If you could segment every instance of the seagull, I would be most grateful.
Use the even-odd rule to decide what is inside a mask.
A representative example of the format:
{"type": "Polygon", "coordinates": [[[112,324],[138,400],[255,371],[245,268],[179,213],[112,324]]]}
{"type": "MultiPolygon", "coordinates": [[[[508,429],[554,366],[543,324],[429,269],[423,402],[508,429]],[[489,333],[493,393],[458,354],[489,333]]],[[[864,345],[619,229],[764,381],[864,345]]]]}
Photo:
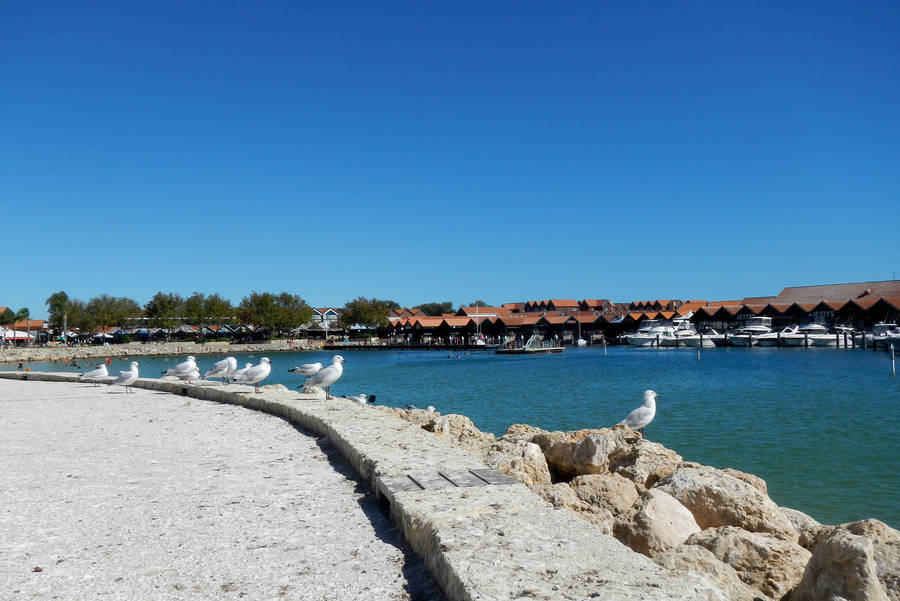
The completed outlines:
{"type": "Polygon", "coordinates": [[[235,371],[230,374],[229,382],[236,382],[237,377],[242,377],[252,366],[254,364],[247,362],[244,367],[235,371]]]}
{"type": "Polygon", "coordinates": [[[363,394],[358,395],[345,397],[361,405],[367,405],[367,395],[363,394]]]}
{"type": "Polygon", "coordinates": [[[114,385],[120,385],[125,387],[125,393],[132,392],[131,385],[139,378],[139,362],[131,362],[129,371],[121,371],[119,377],[110,384],[114,385]]]}
{"type": "Polygon", "coordinates": [[[643,395],[643,402],[639,407],[634,410],[620,423],[628,426],[634,430],[639,432],[643,435],[644,428],[654,419],[656,411],[656,398],[662,398],[657,393],[652,390],[646,390],[643,395]]]}
{"type": "Polygon", "coordinates": [[[271,371],[271,367],[270,360],[266,357],[262,357],[258,365],[247,368],[245,372],[236,377],[232,377],[234,382],[248,384],[254,384],[256,393],[260,393],[259,382],[268,377],[271,371]]]}
{"type": "Polygon", "coordinates": [[[186,379],[191,379],[184,376],[196,370],[199,372],[199,368],[197,367],[195,357],[193,356],[188,356],[186,360],[163,372],[162,375],[173,376],[183,380],[186,379]]]}
{"type": "Polygon", "coordinates": [[[211,378],[222,378],[223,386],[231,374],[237,370],[237,360],[233,357],[228,357],[215,363],[213,367],[204,374],[204,379],[211,378]]]}
{"type": "Polygon", "coordinates": [[[309,388],[315,387],[324,388],[326,393],[326,399],[332,398],[330,395],[330,385],[334,383],[341,377],[343,370],[342,363],[346,362],[341,355],[334,355],[330,366],[320,370],[310,377],[304,385],[304,392],[309,388]]]}
{"type": "Polygon", "coordinates": [[[95,386],[99,386],[100,382],[103,382],[109,376],[107,366],[102,362],[96,369],[82,374],[79,379],[86,382],[92,382],[95,386]]]}
{"type": "Polygon", "coordinates": [[[320,361],[315,363],[304,364],[295,367],[287,371],[297,373],[310,377],[315,374],[323,368],[323,365],[320,361]]]}
{"type": "Polygon", "coordinates": [[[199,368],[195,366],[193,369],[184,372],[180,372],[177,376],[180,380],[187,381],[200,379],[200,373],[199,368]]]}

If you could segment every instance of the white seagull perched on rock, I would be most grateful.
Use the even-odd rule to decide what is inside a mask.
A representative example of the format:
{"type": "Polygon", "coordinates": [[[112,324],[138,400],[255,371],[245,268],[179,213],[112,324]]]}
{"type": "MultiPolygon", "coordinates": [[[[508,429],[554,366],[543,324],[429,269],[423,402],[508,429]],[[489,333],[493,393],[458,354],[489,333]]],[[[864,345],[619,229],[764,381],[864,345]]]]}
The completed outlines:
{"type": "Polygon", "coordinates": [[[110,384],[124,386],[126,393],[132,392],[131,385],[139,378],[139,363],[135,361],[130,363],[130,370],[126,371],[120,371],[120,375],[110,384]]]}
{"type": "Polygon", "coordinates": [[[271,369],[270,360],[266,357],[262,357],[259,364],[248,368],[241,374],[234,373],[232,379],[235,383],[250,384],[254,384],[256,393],[260,393],[259,383],[270,375],[271,369]]]}
{"type": "Polygon", "coordinates": [[[215,363],[213,367],[204,374],[204,379],[213,378],[221,378],[224,386],[225,382],[233,372],[237,371],[237,360],[233,357],[228,357],[215,363]]]}
{"type": "Polygon", "coordinates": [[[102,382],[104,382],[109,376],[106,364],[102,363],[95,369],[82,374],[79,378],[81,381],[90,382],[97,386],[102,382]]]}
{"type": "Polygon", "coordinates": [[[647,390],[643,395],[643,402],[639,407],[635,409],[620,423],[628,426],[634,430],[640,432],[643,436],[643,429],[654,419],[656,411],[656,398],[662,398],[657,393],[652,390],[647,390]]]}
{"type": "Polygon", "coordinates": [[[330,395],[330,386],[334,383],[341,377],[343,370],[342,365],[345,361],[342,356],[334,354],[331,365],[318,371],[308,379],[304,385],[304,391],[312,387],[324,388],[326,395],[326,399],[332,398],[330,395]]]}
{"type": "Polygon", "coordinates": [[[167,376],[174,376],[180,379],[193,379],[185,377],[196,371],[198,372],[196,377],[199,377],[199,369],[196,364],[195,356],[188,356],[186,360],[161,373],[167,376]]]}

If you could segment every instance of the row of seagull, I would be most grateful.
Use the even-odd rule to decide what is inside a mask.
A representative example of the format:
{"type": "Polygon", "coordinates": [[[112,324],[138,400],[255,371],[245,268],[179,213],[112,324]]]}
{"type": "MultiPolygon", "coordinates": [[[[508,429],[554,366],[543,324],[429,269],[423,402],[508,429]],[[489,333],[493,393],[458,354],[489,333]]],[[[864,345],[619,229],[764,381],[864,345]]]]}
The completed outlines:
{"type": "MultiPolygon", "coordinates": [[[[263,357],[258,365],[246,364],[244,368],[238,369],[235,357],[228,357],[216,363],[204,374],[204,378],[221,378],[224,385],[227,381],[239,383],[254,384],[256,392],[260,392],[259,383],[270,375],[271,369],[270,359],[263,357]]],[[[314,387],[325,388],[326,398],[330,398],[330,386],[340,379],[345,361],[341,355],[335,355],[330,366],[323,368],[322,363],[302,364],[287,371],[307,376],[307,381],[301,386],[306,391],[314,387]]],[[[652,390],[647,390],[643,395],[643,403],[620,422],[643,434],[644,429],[656,416],[656,399],[662,397],[652,390]]],[[[188,356],[187,360],[169,369],[161,374],[177,377],[184,380],[199,379],[199,369],[194,356],[188,356]]],[[[139,378],[138,362],[131,362],[129,370],[121,371],[119,377],[109,384],[124,386],[126,393],[133,392],[131,385],[139,378]]],[[[97,385],[106,382],[109,376],[106,365],[101,363],[96,369],[82,374],[79,379],[97,385]]],[[[347,398],[363,405],[375,402],[375,395],[361,394],[347,398]]],[[[434,408],[429,406],[427,410],[433,412],[434,408]]],[[[416,407],[406,406],[409,410],[416,407]]]]}

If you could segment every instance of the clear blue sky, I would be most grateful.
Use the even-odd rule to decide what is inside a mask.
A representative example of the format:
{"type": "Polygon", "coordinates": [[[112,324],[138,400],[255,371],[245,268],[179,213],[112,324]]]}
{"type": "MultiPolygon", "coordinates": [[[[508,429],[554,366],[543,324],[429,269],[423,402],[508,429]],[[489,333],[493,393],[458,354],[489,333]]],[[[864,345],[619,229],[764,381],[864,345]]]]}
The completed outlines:
{"type": "Polygon", "coordinates": [[[315,306],[339,305],[359,295],[391,299],[405,305],[442,300],[503,302],[547,298],[737,298],[778,293],[783,286],[891,279],[900,267],[900,2],[678,2],[229,3],[11,2],[4,4],[0,25],[0,212],[4,233],[0,304],[45,316],[45,299],[58,289],[84,301],[102,292],[146,302],[156,291],[219,293],[237,303],[252,290],[296,293],[315,306]]]}

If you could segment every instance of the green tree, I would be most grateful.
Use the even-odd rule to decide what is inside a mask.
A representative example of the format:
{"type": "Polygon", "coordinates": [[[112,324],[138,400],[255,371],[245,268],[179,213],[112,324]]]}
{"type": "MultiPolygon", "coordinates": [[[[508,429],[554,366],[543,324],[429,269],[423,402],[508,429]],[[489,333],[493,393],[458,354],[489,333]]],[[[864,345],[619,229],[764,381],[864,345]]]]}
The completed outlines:
{"type": "Polygon", "coordinates": [[[259,293],[253,291],[249,297],[244,297],[239,305],[238,312],[243,322],[258,328],[262,328],[270,337],[275,335],[281,331],[300,326],[311,319],[313,310],[301,297],[284,292],[277,296],[269,292],[259,293]]]}
{"type": "Polygon", "coordinates": [[[144,310],[149,326],[157,328],[170,329],[178,325],[183,314],[184,299],[179,294],[173,293],[164,293],[160,291],[154,295],[152,299],[146,303],[144,310]]]}
{"type": "Polygon", "coordinates": [[[94,327],[106,328],[112,326],[126,326],[143,315],[140,306],[132,299],[125,297],[113,297],[109,295],[103,294],[89,300],[85,308],[85,313],[89,315],[94,327]]]}
{"type": "Polygon", "coordinates": [[[16,322],[25,322],[26,326],[25,327],[27,339],[27,343],[30,347],[31,343],[30,330],[30,312],[28,308],[22,308],[15,314],[16,322]]]}
{"type": "Polygon", "coordinates": [[[5,329],[14,324],[17,318],[15,313],[8,308],[5,308],[3,312],[0,315],[0,325],[5,329]]]}
{"type": "Polygon", "coordinates": [[[340,314],[337,321],[338,328],[348,330],[355,325],[362,325],[371,329],[377,328],[388,324],[392,301],[384,301],[372,298],[359,297],[346,303],[344,310],[340,314]]]}
{"type": "Polygon", "coordinates": [[[439,316],[445,313],[453,313],[453,303],[449,300],[444,302],[432,302],[419,305],[415,308],[421,310],[430,316],[439,316]]]}
{"type": "Polygon", "coordinates": [[[78,330],[82,333],[88,333],[95,327],[96,323],[94,316],[87,311],[87,304],[79,299],[69,299],[66,310],[67,316],[67,329],[78,330]]]}
{"type": "Polygon", "coordinates": [[[62,330],[64,318],[68,310],[69,298],[67,294],[62,290],[51,295],[45,302],[48,309],[48,321],[51,328],[55,330],[62,330]]]}
{"type": "Polygon", "coordinates": [[[485,301],[481,300],[476,300],[469,304],[468,306],[473,307],[485,307],[490,306],[485,301]]]}
{"type": "Polygon", "coordinates": [[[205,297],[204,306],[204,312],[207,318],[213,323],[220,325],[233,321],[235,314],[235,308],[229,300],[223,298],[217,293],[205,297]]]}

